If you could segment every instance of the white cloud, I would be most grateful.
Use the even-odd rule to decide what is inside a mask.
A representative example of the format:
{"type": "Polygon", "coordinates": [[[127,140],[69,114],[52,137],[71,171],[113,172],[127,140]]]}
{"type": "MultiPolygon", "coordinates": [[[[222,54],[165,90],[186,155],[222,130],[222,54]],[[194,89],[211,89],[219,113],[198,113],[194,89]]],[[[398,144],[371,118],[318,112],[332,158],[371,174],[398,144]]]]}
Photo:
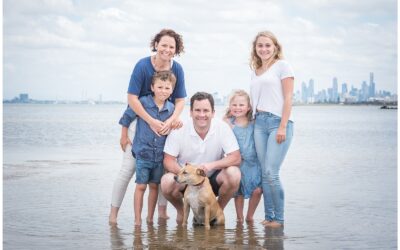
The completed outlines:
{"type": "Polygon", "coordinates": [[[340,82],[345,81],[357,85],[368,78],[369,72],[375,72],[377,87],[396,91],[397,30],[396,2],[392,0],[369,0],[361,2],[308,0],[299,2],[252,0],[247,1],[233,0],[228,3],[219,1],[208,2],[200,0],[192,1],[176,0],[173,5],[167,1],[88,1],[24,0],[17,1],[5,0],[4,8],[4,98],[12,98],[22,91],[31,93],[32,98],[52,98],[55,91],[69,99],[79,99],[83,90],[94,97],[103,94],[103,99],[125,100],[127,85],[134,63],[140,58],[150,54],[149,42],[153,35],[164,27],[172,28],[183,35],[186,51],[178,60],[184,67],[189,94],[197,90],[216,91],[226,94],[233,88],[248,88],[249,70],[248,63],[252,39],[261,30],[272,30],[283,45],[287,60],[293,65],[296,75],[296,89],[302,81],[315,80],[317,89],[329,87],[334,76],[338,77],[340,82]]]}

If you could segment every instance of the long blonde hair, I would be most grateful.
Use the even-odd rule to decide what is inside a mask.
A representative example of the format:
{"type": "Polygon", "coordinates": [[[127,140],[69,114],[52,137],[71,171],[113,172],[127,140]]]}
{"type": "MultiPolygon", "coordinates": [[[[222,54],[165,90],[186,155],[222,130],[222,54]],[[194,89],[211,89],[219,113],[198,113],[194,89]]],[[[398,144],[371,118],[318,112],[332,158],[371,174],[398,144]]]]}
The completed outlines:
{"type": "Polygon", "coordinates": [[[262,36],[266,37],[271,39],[277,49],[274,52],[274,58],[273,60],[283,59],[283,53],[281,44],[278,41],[276,37],[272,32],[268,31],[263,31],[258,33],[253,41],[252,45],[252,49],[250,61],[250,68],[253,70],[259,69],[262,65],[262,61],[260,57],[257,55],[256,50],[256,46],[258,38],[262,36]]]}
{"type": "Polygon", "coordinates": [[[250,100],[250,98],[247,92],[243,90],[234,90],[231,95],[229,101],[229,105],[227,109],[226,110],[224,117],[229,118],[233,117],[232,116],[230,108],[230,106],[233,101],[235,97],[240,96],[244,96],[246,99],[248,103],[249,109],[246,116],[249,122],[250,121],[252,120],[252,108],[250,100]]]}

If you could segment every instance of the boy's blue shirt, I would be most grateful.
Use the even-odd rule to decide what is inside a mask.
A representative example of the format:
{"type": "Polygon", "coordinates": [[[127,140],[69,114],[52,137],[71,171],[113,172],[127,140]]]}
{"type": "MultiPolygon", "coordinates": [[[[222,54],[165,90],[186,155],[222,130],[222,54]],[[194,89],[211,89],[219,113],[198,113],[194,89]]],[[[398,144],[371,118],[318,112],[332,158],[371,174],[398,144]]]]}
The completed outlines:
{"type": "Polygon", "coordinates": [[[123,114],[119,121],[119,124],[123,126],[128,128],[132,122],[136,119],[137,116],[135,112],[128,106],[127,107],[127,108],[123,114]]]}
{"type": "MultiPolygon", "coordinates": [[[[136,131],[132,146],[132,151],[135,158],[138,159],[155,162],[161,162],[163,159],[163,150],[165,143],[166,139],[166,135],[158,136],[153,132],[148,124],[141,118],[137,116],[137,124],[136,131]]],[[[174,104],[167,100],[164,104],[163,108],[160,111],[155,103],[152,95],[148,95],[142,97],[139,99],[147,113],[152,117],[156,119],[161,121],[165,121],[173,114],[174,110],[174,104]]]]}

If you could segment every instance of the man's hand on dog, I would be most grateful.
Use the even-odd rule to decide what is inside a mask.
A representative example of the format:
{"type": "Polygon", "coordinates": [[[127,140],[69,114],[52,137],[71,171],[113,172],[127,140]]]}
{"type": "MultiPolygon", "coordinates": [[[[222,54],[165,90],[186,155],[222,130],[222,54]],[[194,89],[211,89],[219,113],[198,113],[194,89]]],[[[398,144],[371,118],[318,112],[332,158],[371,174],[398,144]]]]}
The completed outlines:
{"type": "Polygon", "coordinates": [[[206,163],[204,163],[198,166],[198,167],[204,171],[207,176],[207,174],[210,170],[211,172],[212,170],[212,169],[210,165],[206,163]]]}

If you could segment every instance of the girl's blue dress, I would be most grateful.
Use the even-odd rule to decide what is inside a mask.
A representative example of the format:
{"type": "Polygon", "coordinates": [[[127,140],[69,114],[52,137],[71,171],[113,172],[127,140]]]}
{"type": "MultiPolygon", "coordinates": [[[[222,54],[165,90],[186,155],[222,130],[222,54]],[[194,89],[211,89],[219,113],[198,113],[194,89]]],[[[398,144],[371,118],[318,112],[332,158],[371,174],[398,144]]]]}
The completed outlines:
{"type": "Polygon", "coordinates": [[[237,139],[240,148],[240,152],[242,159],[240,167],[241,173],[241,178],[240,187],[236,195],[243,195],[244,199],[250,198],[253,192],[257,187],[261,187],[261,167],[256,153],[254,139],[254,121],[250,122],[246,127],[242,127],[235,125],[235,119],[234,117],[229,120],[233,126],[233,131],[237,139]]]}

